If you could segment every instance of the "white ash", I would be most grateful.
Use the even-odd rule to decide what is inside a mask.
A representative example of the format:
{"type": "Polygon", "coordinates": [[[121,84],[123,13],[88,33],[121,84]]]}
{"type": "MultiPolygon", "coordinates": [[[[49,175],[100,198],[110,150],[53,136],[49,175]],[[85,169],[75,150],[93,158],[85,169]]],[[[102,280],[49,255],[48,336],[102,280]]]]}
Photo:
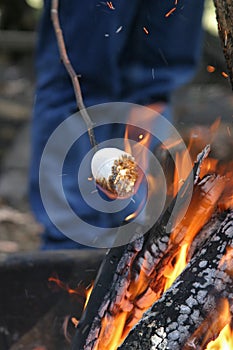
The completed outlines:
{"type": "Polygon", "coordinates": [[[179,328],[179,334],[180,332],[179,341],[180,343],[184,343],[187,338],[188,338],[189,332],[189,327],[190,327],[188,324],[187,326],[183,326],[179,328]]]}
{"type": "Polygon", "coordinates": [[[160,241],[158,242],[158,246],[161,252],[164,252],[167,247],[167,244],[164,243],[160,241]]]}
{"type": "Polygon", "coordinates": [[[202,290],[198,291],[197,295],[197,299],[200,304],[203,304],[204,302],[204,298],[206,297],[207,293],[207,291],[205,290],[202,290]]]}
{"type": "Polygon", "coordinates": [[[186,301],[186,302],[189,307],[189,308],[193,309],[192,308],[198,304],[196,300],[194,300],[196,299],[192,297],[194,296],[190,296],[186,301]]]}
{"type": "Polygon", "coordinates": [[[170,300],[166,302],[166,306],[168,306],[168,307],[172,305],[173,304],[172,300],[170,300]]]}
{"type": "Polygon", "coordinates": [[[134,191],[135,184],[138,178],[138,167],[136,163],[134,158],[128,153],[116,148],[104,148],[97,151],[94,155],[92,159],[91,166],[92,173],[95,180],[98,185],[105,190],[119,197],[124,197],[128,196],[133,195],[134,191]]]}
{"type": "Polygon", "coordinates": [[[219,241],[220,239],[220,237],[216,235],[213,239],[213,241],[219,241]]]}
{"type": "Polygon", "coordinates": [[[170,331],[173,330],[177,329],[178,325],[178,323],[177,322],[173,322],[169,325],[169,329],[170,331]]]}
{"type": "Polygon", "coordinates": [[[223,253],[225,249],[226,245],[227,244],[222,244],[218,247],[217,251],[218,249],[218,252],[223,253]]]}
{"type": "Polygon", "coordinates": [[[189,307],[185,305],[181,305],[180,308],[180,312],[183,314],[190,314],[191,312],[191,311],[190,307],[189,307]]]}
{"type": "Polygon", "coordinates": [[[176,330],[174,330],[174,331],[169,333],[168,335],[168,339],[171,340],[175,341],[176,340],[180,338],[180,332],[176,330]]]}
{"type": "Polygon", "coordinates": [[[181,314],[178,318],[177,320],[179,324],[183,325],[188,318],[189,316],[186,314],[181,314]]]}
{"type": "Polygon", "coordinates": [[[202,268],[206,267],[208,263],[207,261],[202,261],[199,263],[199,267],[202,268]]]}
{"type": "Polygon", "coordinates": [[[153,255],[157,256],[158,252],[158,248],[156,244],[152,244],[150,247],[150,249],[153,254],[153,255]]]}
{"type": "Polygon", "coordinates": [[[204,270],[204,273],[203,271],[198,274],[199,277],[203,276],[203,277],[206,281],[206,282],[201,284],[200,286],[202,289],[206,289],[209,285],[209,284],[213,284],[214,283],[215,275],[215,269],[208,268],[204,270]]]}
{"type": "Polygon", "coordinates": [[[196,310],[193,310],[192,314],[190,316],[192,320],[194,323],[194,325],[197,321],[198,319],[199,321],[200,315],[200,311],[198,309],[194,309],[196,310]]]}
{"type": "Polygon", "coordinates": [[[166,243],[170,242],[169,241],[169,237],[165,235],[166,236],[164,236],[161,238],[161,242],[166,243]]]}
{"type": "Polygon", "coordinates": [[[233,232],[233,228],[232,223],[230,223],[226,226],[225,233],[226,235],[230,237],[232,237],[233,232]]]}

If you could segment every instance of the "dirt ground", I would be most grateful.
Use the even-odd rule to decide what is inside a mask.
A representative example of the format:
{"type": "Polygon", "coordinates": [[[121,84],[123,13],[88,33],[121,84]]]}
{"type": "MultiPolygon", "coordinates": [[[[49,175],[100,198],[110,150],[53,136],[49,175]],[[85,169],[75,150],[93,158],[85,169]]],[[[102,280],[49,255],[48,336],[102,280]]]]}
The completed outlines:
{"type": "MultiPolygon", "coordinates": [[[[37,250],[40,242],[40,233],[42,229],[35,221],[31,213],[28,201],[27,183],[28,179],[28,167],[30,151],[29,133],[35,83],[33,65],[34,59],[33,52],[14,54],[7,52],[0,56],[0,181],[0,260],[16,252],[37,250]]],[[[174,112],[178,131],[182,134],[185,140],[191,136],[196,139],[194,143],[197,150],[209,142],[212,142],[213,155],[221,159],[232,159],[233,133],[233,95],[227,79],[223,77],[222,72],[226,70],[218,39],[214,40],[207,35],[205,39],[204,52],[199,72],[193,82],[175,93],[173,97],[174,112]],[[209,127],[217,118],[221,118],[221,124],[212,141],[209,127]],[[208,64],[216,68],[213,74],[207,71],[208,64]]]]}

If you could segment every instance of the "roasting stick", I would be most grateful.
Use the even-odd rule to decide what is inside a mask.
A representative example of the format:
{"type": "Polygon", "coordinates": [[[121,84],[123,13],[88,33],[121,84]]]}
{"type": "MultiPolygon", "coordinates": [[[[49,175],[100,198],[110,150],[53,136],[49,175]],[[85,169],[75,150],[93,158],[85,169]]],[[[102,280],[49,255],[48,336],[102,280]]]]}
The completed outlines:
{"type": "Polygon", "coordinates": [[[105,148],[98,151],[97,148],[97,144],[93,127],[94,124],[84,104],[79,79],[69,59],[67,52],[63,34],[60,23],[59,16],[59,0],[52,0],[51,11],[51,16],[55,32],[61,59],[72,81],[75,96],[78,109],[83,119],[86,124],[91,145],[95,153],[92,160],[92,170],[93,176],[97,184],[99,184],[101,188],[108,192],[110,196],[113,195],[123,199],[134,194],[134,186],[138,177],[138,167],[133,157],[129,154],[117,148],[105,148]]]}
{"type": "Polygon", "coordinates": [[[69,59],[66,48],[63,34],[60,23],[58,12],[59,4],[59,0],[52,0],[51,15],[52,20],[55,32],[61,59],[72,81],[73,86],[76,100],[77,106],[81,115],[83,119],[86,124],[90,141],[91,144],[95,151],[97,150],[97,145],[94,133],[93,125],[94,125],[89,114],[88,113],[84,104],[80,85],[78,76],[75,71],[69,59]]]}

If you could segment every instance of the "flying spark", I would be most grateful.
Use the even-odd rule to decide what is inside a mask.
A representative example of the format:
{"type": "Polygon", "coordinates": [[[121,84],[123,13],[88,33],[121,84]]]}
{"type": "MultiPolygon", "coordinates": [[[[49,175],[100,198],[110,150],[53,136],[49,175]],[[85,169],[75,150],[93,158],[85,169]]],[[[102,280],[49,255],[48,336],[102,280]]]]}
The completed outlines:
{"type": "Polygon", "coordinates": [[[170,11],[165,14],[165,16],[166,18],[170,16],[176,9],[176,7],[173,7],[170,11]]]}

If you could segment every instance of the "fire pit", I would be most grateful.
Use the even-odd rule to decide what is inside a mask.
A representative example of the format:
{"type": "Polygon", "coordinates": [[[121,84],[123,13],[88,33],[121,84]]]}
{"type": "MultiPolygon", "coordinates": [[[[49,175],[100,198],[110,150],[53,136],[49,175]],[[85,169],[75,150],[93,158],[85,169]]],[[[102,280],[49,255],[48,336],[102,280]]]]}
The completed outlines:
{"type": "Polygon", "coordinates": [[[25,254],[17,254],[0,263],[0,278],[1,282],[0,293],[0,350],[6,350],[13,349],[18,350],[22,349],[25,350],[44,349],[48,350],[59,349],[69,349],[70,345],[66,338],[68,338],[69,328],[71,332],[75,330],[74,325],[70,326],[68,321],[73,317],[80,317],[86,297],[86,289],[94,279],[101,261],[104,255],[104,250],[84,250],[80,251],[69,251],[37,252],[25,254]]]}

